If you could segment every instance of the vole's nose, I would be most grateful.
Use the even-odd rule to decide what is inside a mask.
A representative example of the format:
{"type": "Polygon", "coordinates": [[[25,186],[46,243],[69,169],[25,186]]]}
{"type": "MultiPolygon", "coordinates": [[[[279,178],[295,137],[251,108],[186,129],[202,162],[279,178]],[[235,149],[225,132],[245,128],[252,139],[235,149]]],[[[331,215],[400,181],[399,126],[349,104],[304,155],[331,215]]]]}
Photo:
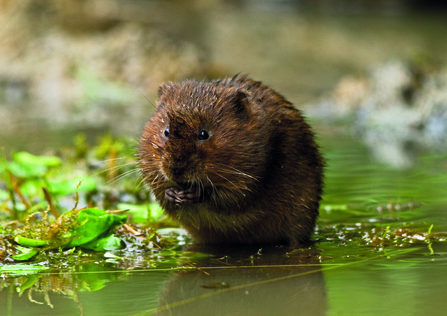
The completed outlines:
{"type": "Polygon", "coordinates": [[[173,176],[178,177],[184,174],[185,170],[185,168],[175,167],[173,168],[171,168],[171,172],[173,176]]]}

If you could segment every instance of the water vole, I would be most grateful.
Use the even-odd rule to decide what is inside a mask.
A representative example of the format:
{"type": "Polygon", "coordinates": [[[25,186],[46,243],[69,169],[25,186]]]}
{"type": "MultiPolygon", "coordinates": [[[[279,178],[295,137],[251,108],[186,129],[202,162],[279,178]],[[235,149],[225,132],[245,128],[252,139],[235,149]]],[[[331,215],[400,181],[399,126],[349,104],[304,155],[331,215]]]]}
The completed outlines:
{"type": "Polygon", "coordinates": [[[177,220],[200,243],[220,244],[305,243],[309,240],[314,228],[322,191],[322,177],[323,161],[309,126],[298,111],[281,95],[259,82],[254,81],[244,76],[230,78],[208,82],[188,81],[166,83],[160,87],[157,111],[144,127],[139,146],[139,164],[144,179],[167,214],[177,220]]]}

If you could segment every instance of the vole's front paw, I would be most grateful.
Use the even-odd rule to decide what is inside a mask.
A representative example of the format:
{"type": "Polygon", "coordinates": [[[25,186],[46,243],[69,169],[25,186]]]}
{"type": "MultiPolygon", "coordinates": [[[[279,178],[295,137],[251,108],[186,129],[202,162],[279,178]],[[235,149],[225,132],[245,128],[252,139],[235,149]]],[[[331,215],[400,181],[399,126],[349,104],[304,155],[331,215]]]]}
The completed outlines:
{"type": "Polygon", "coordinates": [[[165,190],[165,198],[169,201],[176,204],[177,205],[179,205],[183,203],[198,203],[201,201],[201,197],[202,197],[201,191],[196,188],[192,188],[185,190],[176,187],[172,187],[165,190]]]}

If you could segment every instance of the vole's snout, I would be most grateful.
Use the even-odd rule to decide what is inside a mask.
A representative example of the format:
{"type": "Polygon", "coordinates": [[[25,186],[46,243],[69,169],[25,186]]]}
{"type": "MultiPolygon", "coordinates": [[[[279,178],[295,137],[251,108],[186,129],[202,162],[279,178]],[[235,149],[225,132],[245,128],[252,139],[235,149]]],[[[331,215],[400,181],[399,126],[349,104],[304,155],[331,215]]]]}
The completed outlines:
{"type": "Polygon", "coordinates": [[[187,181],[191,170],[194,169],[189,156],[185,155],[178,155],[180,156],[168,157],[164,161],[163,166],[164,164],[165,175],[171,180],[177,182],[182,182],[187,181]]]}
{"type": "Polygon", "coordinates": [[[183,167],[175,167],[171,168],[171,174],[175,177],[181,177],[185,172],[185,168],[183,167]]]}

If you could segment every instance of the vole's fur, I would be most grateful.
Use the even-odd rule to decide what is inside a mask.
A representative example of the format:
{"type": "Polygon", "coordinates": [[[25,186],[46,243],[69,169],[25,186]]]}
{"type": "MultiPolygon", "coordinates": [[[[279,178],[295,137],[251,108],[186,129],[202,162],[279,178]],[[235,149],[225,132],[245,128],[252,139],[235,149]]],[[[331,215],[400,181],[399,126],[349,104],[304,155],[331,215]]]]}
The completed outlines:
{"type": "Polygon", "coordinates": [[[160,87],[157,111],[144,127],[139,146],[139,163],[144,179],[167,214],[178,221],[198,242],[211,244],[302,243],[308,242],[315,226],[322,189],[322,176],[323,162],[309,126],[298,111],[284,97],[261,83],[241,76],[209,82],[188,81],[167,83],[160,87]]]}

